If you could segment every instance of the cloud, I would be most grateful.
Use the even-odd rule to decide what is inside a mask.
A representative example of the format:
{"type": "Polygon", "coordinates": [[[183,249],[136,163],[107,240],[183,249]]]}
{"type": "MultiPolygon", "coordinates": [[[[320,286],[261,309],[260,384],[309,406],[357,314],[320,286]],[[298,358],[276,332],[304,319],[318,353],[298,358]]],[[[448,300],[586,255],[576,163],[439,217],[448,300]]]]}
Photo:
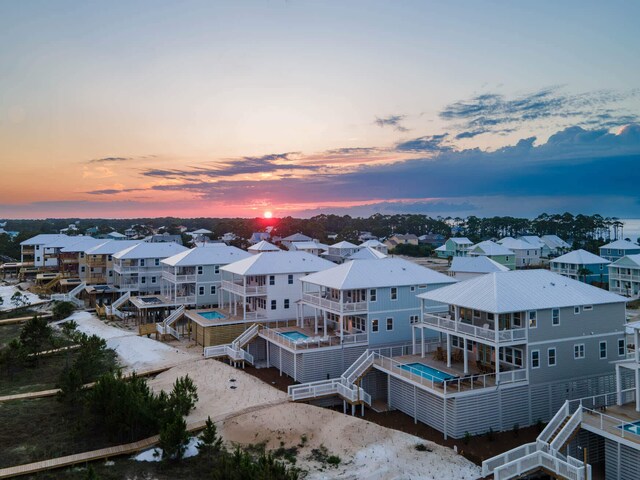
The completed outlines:
{"type": "Polygon", "coordinates": [[[395,150],[401,152],[431,152],[438,153],[452,150],[452,147],[447,145],[443,145],[443,143],[448,136],[446,133],[438,135],[424,136],[398,143],[395,147],[395,150]]]}
{"type": "Polygon", "coordinates": [[[639,121],[640,117],[635,113],[622,111],[618,108],[612,108],[613,105],[639,95],[640,91],[617,92],[612,90],[602,90],[576,94],[563,93],[561,86],[553,86],[512,98],[496,93],[484,93],[465,100],[458,101],[445,106],[439,113],[440,118],[447,121],[455,122],[458,129],[464,130],[455,138],[470,138],[485,133],[506,133],[513,130],[513,126],[535,121],[551,119],[559,119],[592,127],[604,127],[609,128],[639,121]]]}
{"type": "Polygon", "coordinates": [[[130,188],[120,189],[113,188],[109,189],[103,189],[84,192],[91,195],[113,195],[123,193],[127,193],[144,190],[140,188],[130,188]]]}
{"type": "Polygon", "coordinates": [[[409,130],[400,123],[407,117],[404,115],[391,115],[386,117],[376,117],[374,123],[380,127],[384,128],[385,127],[392,127],[396,130],[402,132],[408,132],[409,130]]]}
{"type": "Polygon", "coordinates": [[[89,164],[94,164],[115,163],[124,162],[132,160],[134,158],[128,157],[103,157],[105,158],[100,158],[88,160],[86,163],[89,164]]]}

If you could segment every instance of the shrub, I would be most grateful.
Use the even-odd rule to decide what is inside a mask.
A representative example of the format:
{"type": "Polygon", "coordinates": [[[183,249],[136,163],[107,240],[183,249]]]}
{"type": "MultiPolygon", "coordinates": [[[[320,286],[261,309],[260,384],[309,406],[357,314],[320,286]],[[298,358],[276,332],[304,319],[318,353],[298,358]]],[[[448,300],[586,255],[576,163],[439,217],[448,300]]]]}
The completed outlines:
{"type": "Polygon", "coordinates": [[[466,431],[464,435],[464,440],[465,445],[467,445],[469,444],[471,439],[471,435],[470,432],[466,431]]]}
{"type": "Polygon", "coordinates": [[[202,452],[217,453],[222,450],[222,438],[217,433],[217,429],[214,423],[209,416],[206,421],[204,429],[200,436],[200,440],[197,446],[198,450],[202,452]]]}
{"type": "Polygon", "coordinates": [[[341,462],[341,458],[338,456],[334,455],[330,455],[327,459],[327,463],[331,465],[336,466],[340,464],[341,462]]]}
{"type": "Polygon", "coordinates": [[[189,436],[184,418],[175,411],[171,418],[165,419],[160,429],[160,438],[159,445],[162,450],[162,459],[179,462],[181,460],[186,450],[189,440],[189,436]]]}
{"type": "Polygon", "coordinates": [[[55,303],[52,309],[52,312],[55,320],[60,320],[68,317],[72,314],[75,309],[75,305],[73,303],[65,301],[60,302],[55,302],[55,303]]]}

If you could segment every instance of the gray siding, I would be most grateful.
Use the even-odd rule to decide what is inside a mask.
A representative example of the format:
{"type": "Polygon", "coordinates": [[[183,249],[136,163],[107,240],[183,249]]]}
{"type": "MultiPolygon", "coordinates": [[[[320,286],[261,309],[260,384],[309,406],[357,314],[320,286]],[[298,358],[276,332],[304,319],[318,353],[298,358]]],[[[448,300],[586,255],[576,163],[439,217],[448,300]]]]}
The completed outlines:
{"type": "Polygon", "coordinates": [[[296,381],[303,383],[339,377],[344,371],[352,365],[355,361],[365,350],[367,346],[355,346],[353,347],[344,347],[339,349],[310,351],[308,352],[297,354],[297,376],[296,381]]]}
{"type": "Polygon", "coordinates": [[[605,476],[607,480],[636,480],[640,478],[640,451],[631,448],[609,439],[605,439],[605,451],[606,455],[605,462],[605,476]]]}

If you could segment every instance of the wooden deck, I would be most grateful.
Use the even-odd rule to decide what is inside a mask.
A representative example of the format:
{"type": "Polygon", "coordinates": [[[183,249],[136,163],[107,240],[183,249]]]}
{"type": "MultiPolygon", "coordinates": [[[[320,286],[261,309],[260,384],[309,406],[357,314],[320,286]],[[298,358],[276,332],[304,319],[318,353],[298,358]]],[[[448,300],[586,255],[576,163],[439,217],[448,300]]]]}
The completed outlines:
{"type": "Polygon", "coordinates": [[[614,436],[623,438],[632,443],[640,445],[640,436],[631,432],[619,428],[621,425],[640,421],[640,412],[635,411],[635,403],[629,403],[621,406],[615,405],[609,406],[603,411],[592,412],[586,411],[583,414],[583,424],[595,428],[602,430],[614,436]]]}

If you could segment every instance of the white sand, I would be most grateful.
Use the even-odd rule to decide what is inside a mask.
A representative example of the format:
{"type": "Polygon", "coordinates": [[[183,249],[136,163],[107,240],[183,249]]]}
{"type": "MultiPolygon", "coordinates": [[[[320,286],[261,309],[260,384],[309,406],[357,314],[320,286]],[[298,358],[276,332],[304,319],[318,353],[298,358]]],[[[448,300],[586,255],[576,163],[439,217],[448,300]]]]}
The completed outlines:
{"type": "Polygon", "coordinates": [[[200,350],[189,352],[175,348],[165,343],[147,337],[139,336],[134,332],[108,325],[94,315],[88,312],[81,311],[73,314],[63,321],[73,320],[78,323],[78,330],[90,335],[94,334],[106,340],[107,346],[117,352],[120,362],[124,366],[126,371],[142,371],[180,364],[186,361],[192,361],[202,358],[200,350]]]}
{"type": "Polygon", "coordinates": [[[2,298],[3,302],[0,306],[0,311],[13,310],[15,307],[11,300],[11,298],[18,290],[24,297],[25,295],[29,305],[35,305],[47,302],[45,300],[41,300],[38,296],[28,291],[22,291],[15,286],[0,286],[0,298],[2,298]]]}

